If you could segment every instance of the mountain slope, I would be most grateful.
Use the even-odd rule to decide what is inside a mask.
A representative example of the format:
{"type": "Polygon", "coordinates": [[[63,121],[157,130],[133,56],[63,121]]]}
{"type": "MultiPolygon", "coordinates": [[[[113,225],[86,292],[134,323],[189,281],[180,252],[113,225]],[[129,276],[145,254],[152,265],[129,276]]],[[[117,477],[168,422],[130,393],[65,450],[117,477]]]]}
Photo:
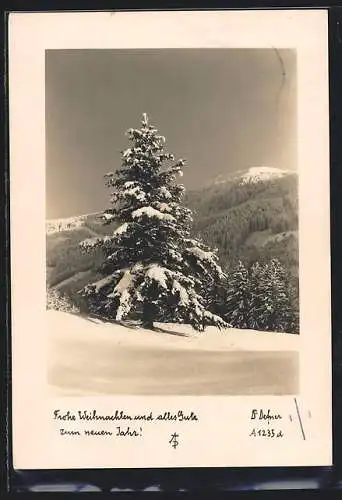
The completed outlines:
{"type": "Polygon", "coordinates": [[[97,396],[113,394],[136,395],[255,395],[270,394],[274,395],[293,394],[298,390],[298,363],[299,337],[287,334],[230,329],[223,332],[214,327],[207,328],[206,335],[196,335],[189,326],[176,324],[162,324],[160,330],[155,332],[141,328],[135,329],[123,325],[91,320],[76,315],[55,311],[47,311],[47,332],[49,340],[49,365],[48,376],[50,388],[56,396],[97,396]]]}
{"type": "MultiPolygon", "coordinates": [[[[194,211],[194,234],[201,235],[210,246],[218,248],[221,263],[224,268],[240,259],[250,262],[277,257],[294,275],[298,275],[298,223],[297,174],[266,167],[253,167],[247,171],[236,173],[227,177],[221,176],[212,183],[197,191],[188,191],[184,203],[194,211]]],[[[47,281],[50,286],[57,286],[63,291],[74,292],[101,275],[96,270],[101,260],[101,251],[94,255],[82,255],[78,243],[87,238],[107,234],[115,229],[115,224],[104,225],[99,214],[90,214],[77,217],[47,221],[47,281]]]]}
{"type": "Polygon", "coordinates": [[[276,257],[296,274],[298,265],[298,182],[296,174],[280,171],[274,169],[270,172],[262,171],[260,176],[258,170],[251,169],[238,177],[223,179],[201,190],[188,193],[186,202],[195,213],[194,224],[194,232],[201,234],[208,244],[218,248],[221,261],[224,266],[229,265],[238,259],[252,261],[276,257]]]}

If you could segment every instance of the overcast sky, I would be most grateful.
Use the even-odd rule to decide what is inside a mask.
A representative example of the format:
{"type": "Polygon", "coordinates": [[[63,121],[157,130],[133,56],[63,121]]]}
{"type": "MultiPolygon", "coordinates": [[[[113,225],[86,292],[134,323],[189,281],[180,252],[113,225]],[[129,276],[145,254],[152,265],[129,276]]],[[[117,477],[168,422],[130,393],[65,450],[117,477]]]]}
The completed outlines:
{"type": "Polygon", "coordinates": [[[271,49],[179,49],[171,50],[59,50],[46,52],[46,162],[47,218],[64,217],[108,209],[109,194],[104,186],[103,175],[120,167],[120,151],[129,146],[125,132],[129,127],[139,127],[142,113],[146,112],[152,122],[166,138],[168,151],[189,161],[182,181],[188,189],[197,188],[219,175],[250,167],[263,165],[296,170],[296,63],[295,52],[290,50],[277,52],[271,49]]]}

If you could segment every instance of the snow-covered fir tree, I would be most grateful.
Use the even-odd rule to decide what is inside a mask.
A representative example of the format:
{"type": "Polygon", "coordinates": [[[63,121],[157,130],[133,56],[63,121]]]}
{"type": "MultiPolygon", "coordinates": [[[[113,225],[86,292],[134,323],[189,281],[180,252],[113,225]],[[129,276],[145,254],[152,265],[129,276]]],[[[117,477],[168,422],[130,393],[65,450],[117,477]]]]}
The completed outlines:
{"type": "Polygon", "coordinates": [[[299,329],[299,315],[296,309],[294,285],[290,275],[285,269],[278,259],[272,259],[263,265],[256,263],[250,268],[250,276],[251,288],[254,292],[253,294],[251,315],[254,320],[253,328],[259,329],[292,333],[298,333],[299,329]]]}
{"type": "Polygon", "coordinates": [[[223,315],[234,327],[241,328],[251,328],[251,321],[250,314],[252,298],[252,293],[249,274],[248,270],[245,266],[242,261],[239,261],[235,267],[230,270],[228,277],[226,280],[226,294],[223,299],[223,310],[225,311],[223,315]]]}
{"type": "Polygon", "coordinates": [[[177,182],[177,177],[183,175],[184,159],[176,161],[174,155],[165,151],[165,139],[149,121],[144,113],[140,129],[131,129],[127,131],[130,147],[122,152],[121,169],[106,175],[106,184],[111,190],[111,208],[104,213],[105,222],[116,222],[118,226],[110,235],[84,241],[81,245],[86,252],[98,247],[102,248],[104,256],[103,270],[104,278],[86,287],[82,293],[88,299],[91,309],[107,317],[120,320],[132,314],[141,318],[143,325],[151,329],[155,321],[171,321],[191,324],[194,329],[202,331],[210,324],[224,329],[229,324],[208,310],[208,289],[223,276],[216,253],[208,248],[201,240],[191,238],[192,215],[190,210],[181,203],[185,187],[177,182]]]}
{"type": "Polygon", "coordinates": [[[222,316],[235,327],[292,333],[299,333],[299,314],[296,301],[297,292],[293,283],[293,279],[276,258],[262,264],[258,262],[253,263],[249,268],[240,261],[228,274],[227,280],[225,302],[222,306],[222,316]]]}

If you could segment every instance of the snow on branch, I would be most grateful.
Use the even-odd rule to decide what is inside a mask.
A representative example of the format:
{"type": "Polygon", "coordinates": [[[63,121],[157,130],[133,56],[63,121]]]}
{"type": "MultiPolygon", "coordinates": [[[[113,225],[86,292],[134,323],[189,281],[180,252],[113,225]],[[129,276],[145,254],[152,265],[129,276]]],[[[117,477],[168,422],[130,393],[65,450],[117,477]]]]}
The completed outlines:
{"type": "Polygon", "coordinates": [[[147,277],[154,281],[155,281],[161,286],[164,288],[167,288],[167,280],[168,276],[167,276],[166,272],[170,273],[170,271],[156,264],[152,264],[147,271],[145,275],[147,277]]]}
{"type": "Polygon", "coordinates": [[[187,248],[186,252],[190,253],[195,256],[200,260],[208,261],[209,262],[213,262],[215,258],[216,257],[214,253],[210,251],[205,251],[196,246],[196,247],[187,248]]]}
{"type": "Polygon", "coordinates": [[[113,241],[114,237],[112,236],[107,235],[103,237],[100,237],[88,238],[78,243],[82,251],[89,252],[95,250],[95,248],[110,245],[113,241]]]}
{"type": "Polygon", "coordinates": [[[153,263],[146,268],[145,277],[149,278],[157,282],[161,287],[166,289],[168,288],[167,284],[168,280],[176,280],[190,286],[194,286],[196,279],[191,276],[185,276],[182,272],[178,271],[174,271],[166,267],[160,266],[159,264],[153,263]]]}
{"type": "Polygon", "coordinates": [[[159,202],[157,205],[159,210],[162,212],[169,212],[171,211],[173,207],[171,205],[164,202],[159,202]]]}
{"type": "Polygon", "coordinates": [[[102,218],[104,219],[108,222],[116,218],[116,216],[112,214],[108,213],[104,213],[103,215],[102,213],[102,218]]]}
{"type": "Polygon", "coordinates": [[[119,306],[116,312],[116,318],[119,322],[131,309],[132,299],[130,289],[133,285],[133,276],[129,270],[124,272],[124,273],[121,279],[116,286],[113,291],[113,292],[107,295],[108,298],[112,298],[119,297],[119,306]]]}
{"type": "Polygon", "coordinates": [[[130,156],[132,152],[131,148],[126,149],[124,152],[123,150],[122,156],[125,158],[129,156],[129,154],[130,156]]]}
{"type": "Polygon", "coordinates": [[[101,244],[103,240],[104,239],[99,237],[96,237],[92,238],[88,238],[80,242],[80,248],[86,251],[93,249],[101,244]]]}
{"type": "Polygon", "coordinates": [[[85,293],[86,295],[91,293],[91,294],[95,293],[96,295],[103,288],[112,284],[116,278],[116,274],[112,274],[100,280],[89,285],[85,288],[85,293]]]}
{"type": "Polygon", "coordinates": [[[126,189],[122,192],[123,196],[129,196],[134,197],[139,200],[141,201],[145,200],[146,196],[145,192],[138,186],[137,186],[126,189]]]}
{"type": "Polygon", "coordinates": [[[178,292],[179,294],[180,300],[179,305],[186,306],[189,304],[189,295],[186,289],[176,280],[174,280],[173,283],[172,292],[178,292]]]}
{"type": "Polygon", "coordinates": [[[183,262],[183,260],[182,256],[180,252],[171,247],[168,251],[169,256],[177,262],[183,262]]]}
{"type": "Polygon", "coordinates": [[[206,310],[204,313],[204,318],[211,323],[215,324],[216,325],[220,328],[232,328],[232,325],[223,320],[222,318],[217,315],[214,314],[209,311],[206,310]]]}
{"type": "Polygon", "coordinates": [[[161,220],[165,220],[174,221],[175,219],[173,216],[167,213],[164,213],[158,210],[157,210],[150,206],[146,206],[138,209],[132,212],[132,217],[135,218],[141,218],[139,217],[145,216],[153,218],[157,218],[161,220]]]}
{"type": "Polygon", "coordinates": [[[130,224],[129,223],[125,223],[120,226],[114,231],[114,234],[118,235],[126,233],[128,229],[130,224]]]}
{"type": "Polygon", "coordinates": [[[134,288],[135,280],[139,271],[142,269],[142,264],[138,262],[130,269],[123,269],[123,274],[121,278],[111,293],[107,295],[107,298],[119,298],[119,306],[116,312],[116,320],[120,321],[123,317],[127,315],[131,309],[132,305],[133,296],[135,291],[134,288]]]}
{"type": "Polygon", "coordinates": [[[159,189],[159,193],[165,197],[167,199],[173,198],[172,197],[172,196],[170,192],[165,186],[161,186],[159,189]]]}
{"type": "Polygon", "coordinates": [[[131,271],[132,270],[125,270],[124,274],[111,293],[107,295],[108,298],[122,295],[125,292],[132,286],[133,280],[133,275],[131,271]]]}
{"type": "MultiPolygon", "coordinates": [[[[185,253],[194,257],[198,259],[197,263],[201,268],[205,274],[209,275],[206,265],[210,267],[220,278],[224,278],[224,273],[221,267],[217,263],[218,258],[215,252],[211,251],[206,251],[196,246],[185,249],[185,253]]],[[[191,240],[195,243],[197,241],[191,240]]]]}

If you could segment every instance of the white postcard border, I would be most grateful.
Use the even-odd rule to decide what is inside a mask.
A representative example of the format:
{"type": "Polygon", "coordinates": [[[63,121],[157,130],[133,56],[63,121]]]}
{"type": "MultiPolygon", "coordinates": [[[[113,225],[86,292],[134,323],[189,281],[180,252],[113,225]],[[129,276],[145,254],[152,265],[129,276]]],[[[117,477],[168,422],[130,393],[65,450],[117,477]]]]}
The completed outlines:
{"type": "Polygon", "coordinates": [[[22,469],[29,468],[211,466],[326,465],[331,463],[331,376],[329,156],[327,10],[232,11],[192,12],[13,13],[9,18],[10,188],[13,391],[13,432],[14,466],[22,469]],[[301,388],[298,402],[304,414],[311,413],[304,440],[299,428],[289,425],[289,438],[276,445],[270,441],[255,442],[248,438],[250,409],[256,407],[274,407],[289,415],[294,411],[294,397],[181,397],[135,398],[129,397],[65,399],[50,401],[46,385],[46,363],[47,343],[44,325],[45,295],[45,49],[121,48],[139,48],[223,47],[236,48],[296,48],[298,65],[298,148],[300,211],[300,240],[301,388]],[[100,439],[79,442],[57,439],[51,412],[55,407],[82,408],[95,406],[103,411],[121,407],[134,410],[155,406],[156,411],[165,407],[196,409],[200,415],[200,424],[188,426],[184,438],[189,444],[176,451],[162,444],[167,436],[162,425],[150,426],[139,446],[131,442],[109,444],[100,439]]]}

